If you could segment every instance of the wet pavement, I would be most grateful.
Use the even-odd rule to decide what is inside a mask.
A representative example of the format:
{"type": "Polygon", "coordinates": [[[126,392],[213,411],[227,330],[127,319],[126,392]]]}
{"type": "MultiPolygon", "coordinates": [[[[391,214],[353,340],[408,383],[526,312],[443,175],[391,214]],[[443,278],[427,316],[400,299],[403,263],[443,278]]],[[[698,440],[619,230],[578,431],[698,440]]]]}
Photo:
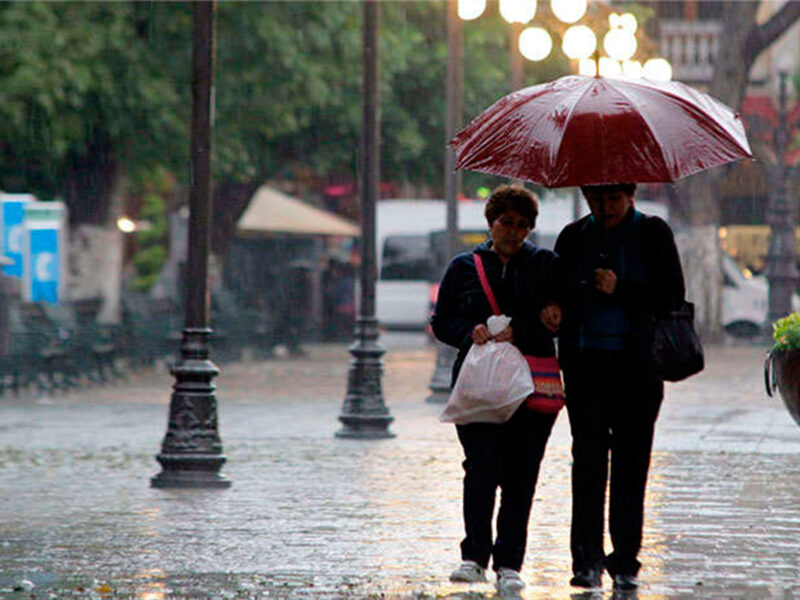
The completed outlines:
{"type": "MultiPolygon", "coordinates": [[[[453,428],[436,421],[442,405],[425,404],[435,354],[420,335],[386,335],[383,386],[396,438],[377,441],[335,439],[350,357],[344,345],[310,345],[304,358],[225,365],[218,380],[220,431],[228,461],[222,472],[234,482],[228,490],[157,490],[149,487],[149,478],[160,470],[154,459],[165,431],[171,378],[164,370],[133,375],[124,382],[48,398],[0,398],[0,598],[454,598],[495,598],[492,584],[469,586],[450,584],[446,576],[457,562],[460,527],[461,453],[453,428]]],[[[657,431],[647,502],[641,590],[624,598],[796,598],[800,590],[800,432],[779,399],[765,396],[763,378],[764,348],[739,346],[707,348],[707,370],[686,382],[669,385],[657,431]]],[[[535,500],[523,577],[528,583],[523,598],[612,599],[608,577],[603,590],[581,594],[569,586],[569,432],[565,413],[560,415],[549,444],[535,500]]]]}

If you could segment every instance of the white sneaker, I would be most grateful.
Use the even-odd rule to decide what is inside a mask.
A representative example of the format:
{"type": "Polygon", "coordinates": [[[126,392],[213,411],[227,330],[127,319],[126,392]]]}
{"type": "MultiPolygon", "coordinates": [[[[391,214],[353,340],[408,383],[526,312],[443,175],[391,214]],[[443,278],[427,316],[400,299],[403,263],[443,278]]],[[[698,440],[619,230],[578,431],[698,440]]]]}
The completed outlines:
{"type": "Polygon", "coordinates": [[[497,576],[496,587],[499,593],[506,594],[518,593],[523,590],[526,584],[521,578],[518,571],[508,568],[502,567],[497,572],[497,576]]]}
{"type": "Polygon", "coordinates": [[[465,560],[450,574],[450,581],[454,582],[473,583],[486,582],[486,578],[485,569],[473,561],[465,560]]]}

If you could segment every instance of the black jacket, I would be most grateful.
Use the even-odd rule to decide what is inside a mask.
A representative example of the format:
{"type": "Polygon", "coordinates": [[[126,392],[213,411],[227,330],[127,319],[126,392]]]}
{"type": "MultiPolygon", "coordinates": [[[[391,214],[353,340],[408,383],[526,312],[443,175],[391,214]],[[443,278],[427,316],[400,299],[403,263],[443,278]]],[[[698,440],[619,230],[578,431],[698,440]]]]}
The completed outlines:
{"type": "MultiPolygon", "coordinates": [[[[539,314],[542,307],[554,298],[553,266],[556,258],[550,250],[539,248],[526,241],[521,249],[504,265],[499,256],[493,251],[490,240],[473,249],[481,256],[489,283],[502,313],[512,318],[511,324],[515,344],[523,354],[538,356],[554,356],[553,334],[541,324],[539,314]]],[[[462,362],[472,343],[471,334],[476,325],[486,322],[493,312],[481,286],[472,253],[463,253],[454,258],[449,265],[441,282],[432,321],[433,332],[439,340],[458,349],[459,353],[453,367],[453,384],[456,379],[462,362]]]]}
{"type": "Polygon", "coordinates": [[[685,295],[685,286],[679,257],[672,232],[668,224],[659,217],[639,213],[639,220],[634,219],[634,210],[630,210],[621,224],[610,230],[604,230],[588,215],[566,226],[560,234],[556,242],[558,285],[558,302],[563,310],[563,319],[559,334],[560,358],[565,359],[565,349],[574,349],[581,335],[581,329],[588,307],[599,302],[612,302],[621,307],[631,326],[633,343],[652,317],[678,305],[685,295]],[[594,288],[594,268],[611,268],[618,276],[616,287],[610,298],[594,288]]]}

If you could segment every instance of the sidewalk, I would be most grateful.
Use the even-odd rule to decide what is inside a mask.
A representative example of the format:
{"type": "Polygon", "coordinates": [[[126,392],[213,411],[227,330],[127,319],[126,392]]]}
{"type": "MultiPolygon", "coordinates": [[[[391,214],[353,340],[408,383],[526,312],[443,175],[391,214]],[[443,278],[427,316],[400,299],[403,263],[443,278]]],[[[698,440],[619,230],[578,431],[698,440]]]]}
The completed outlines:
{"type": "MultiPolygon", "coordinates": [[[[413,336],[386,343],[384,395],[395,421],[391,428],[397,437],[377,442],[334,439],[351,356],[343,345],[308,346],[308,358],[227,365],[217,379],[220,433],[228,460],[222,472],[234,482],[230,490],[172,491],[150,489],[149,478],[160,470],[154,459],[165,431],[172,376],[153,371],[118,384],[45,399],[0,398],[0,598],[432,598],[494,598],[492,584],[467,587],[448,583],[447,574],[459,558],[461,453],[453,428],[436,421],[442,406],[424,403],[434,361],[434,351],[413,336]]],[[[763,347],[707,348],[707,370],[686,382],[669,386],[657,431],[648,497],[639,598],[800,598],[800,432],[779,399],[765,396],[763,380],[763,347]]],[[[569,586],[569,431],[565,413],[560,416],[551,439],[537,488],[523,577],[528,583],[523,598],[612,598],[609,579],[603,593],[579,594],[569,586]]]]}

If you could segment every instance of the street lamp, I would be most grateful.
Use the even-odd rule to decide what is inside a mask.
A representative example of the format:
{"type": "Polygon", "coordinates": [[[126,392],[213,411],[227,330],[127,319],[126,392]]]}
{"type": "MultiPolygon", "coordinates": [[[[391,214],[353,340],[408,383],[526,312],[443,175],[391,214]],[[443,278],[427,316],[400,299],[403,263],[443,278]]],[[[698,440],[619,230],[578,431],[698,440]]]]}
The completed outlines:
{"type": "Polygon", "coordinates": [[[795,228],[796,208],[787,195],[787,181],[789,170],[786,165],[786,153],[788,137],[787,114],[787,84],[788,72],[781,70],[779,74],[779,102],[778,123],[774,132],[775,160],[769,171],[771,188],[768,217],[767,221],[772,228],[766,261],[766,276],[769,283],[768,310],[768,318],[767,327],[776,320],[792,312],[792,297],[796,288],[798,273],[796,262],[797,256],[797,245],[795,228]]]}
{"type": "Polygon", "coordinates": [[[552,40],[548,32],[544,29],[540,27],[530,27],[523,30],[519,38],[519,50],[522,55],[529,60],[534,61],[540,61],[545,59],[550,53],[552,49],[552,40]]]}
{"type": "Polygon", "coordinates": [[[672,79],[672,68],[670,64],[666,59],[660,58],[651,58],[644,63],[643,70],[643,77],[657,81],[668,81],[672,79]]]}
{"type": "Polygon", "coordinates": [[[587,59],[594,54],[597,46],[597,41],[594,33],[587,25],[574,25],[566,30],[562,40],[562,50],[570,59],[587,59]]]}
{"type": "Polygon", "coordinates": [[[558,20],[564,23],[574,23],[583,17],[587,10],[588,6],[587,0],[551,0],[550,4],[551,10],[558,20]]]}
{"type": "MultiPolygon", "coordinates": [[[[599,63],[601,74],[636,76],[642,71],[640,62],[627,60],[635,52],[636,42],[633,36],[636,30],[636,19],[631,13],[616,15],[611,27],[620,29],[622,33],[613,35],[610,44],[612,51],[621,48],[618,61],[605,56],[596,62],[588,59],[596,52],[597,40],[593,31],[585,25],[573,25],[566,30],[561,43],[566,56],[580,61],[582,74],[585,62],[590,62],[593,76],[599,63]]],[[[537,0],[500,0],[499,9],[504,19],[510,23],[510,87],[513,92],[523,86],[523,57],[533,61],[545,60],[552,50],[552,38],[544,27],[524,27],[536,15],[537,0]]],[[[448,141],[454,137],[460,124],[462,86],[461,79],[462,61],[461,52],[462,44],[460,19],[469,20],[477,19],[486,9],[486,0],[448,0],[446,21],[448,48],[446,84],[447,108],[446,137],[448,141]]],[[[447,206],[447,235],[449,255],[454,256],[458,250],[458,229],[456,212],[458,184],[458,177],[454,170],[454,156],[451,149],[447,147],[445,159],[445,195],[447,206]]],[[[450,369],[456,354],[454,349],[437,341],[436,365],[429,387],[431,394],[427,397],[427,402],[445,402],[450,392],[450,369]]],[[[581,19],[587,11],[587,0],[550,0],[550,10],[562,23],[571,24],[581,19]]]]}
{"type": "Polygon", "coordinates": [[[393,420],[384,402],[381,383],[383,368],[381,358],[385,352],[378,342],[378,323],[375,317],[376,250],[375,235],[375,209],[379,186],[379,105],[378,36],[379,0],[363,0],[363,97],[360,186],[362,235],[361,241],[360,292],[359,312],[355,326],[355,341],[349,350],[353,358],[349,368],[347,391],[339,417],[342,427],[334,435],[339,438],[376,439],[394,437],[387,429],[393,420]]]}
{"type": "MultiPolygon", "coordinates": [[[[457,197],[460,185],[460,174],[455,167],[455,153],[447,143],[456,135],[462,120],[463,62],[463,43],[460,17],[464,13],[478,17],[485,7],[485,0],[479,12],[474,8],[468,11],[461,7],[473,5],[476,0],[449,0],[446,4],[446,27],[448,52],[445,77],[446,99],[444,180],[446,211],[446,240],[447,256],[453,257],[459,250],[458,229],[457,197]]],[[[451,367],[457,355],[455,348],[436,340],[436,362],[429,386],[430,393],[425,402],[436,403],[447,402],[451,389],[451,367]]]]}
{"type": "Polygon", "coordinates": [[[226,488],[232,483],[219,472],[225,460],[218,431],[214,377],[220,372],[210,359],[210,343],[208,280],[208,258],[210,245],[212,102],[214,56],[214,2],[199,0],[193,3],[194,16],[192,101],[190,207],[186,287],[186,312],[179,359],[170,371],[175,379],[170,402],[168,427],[157,459],[163,470],[151,480],[151,486],[159,488],[226,488]]]}

